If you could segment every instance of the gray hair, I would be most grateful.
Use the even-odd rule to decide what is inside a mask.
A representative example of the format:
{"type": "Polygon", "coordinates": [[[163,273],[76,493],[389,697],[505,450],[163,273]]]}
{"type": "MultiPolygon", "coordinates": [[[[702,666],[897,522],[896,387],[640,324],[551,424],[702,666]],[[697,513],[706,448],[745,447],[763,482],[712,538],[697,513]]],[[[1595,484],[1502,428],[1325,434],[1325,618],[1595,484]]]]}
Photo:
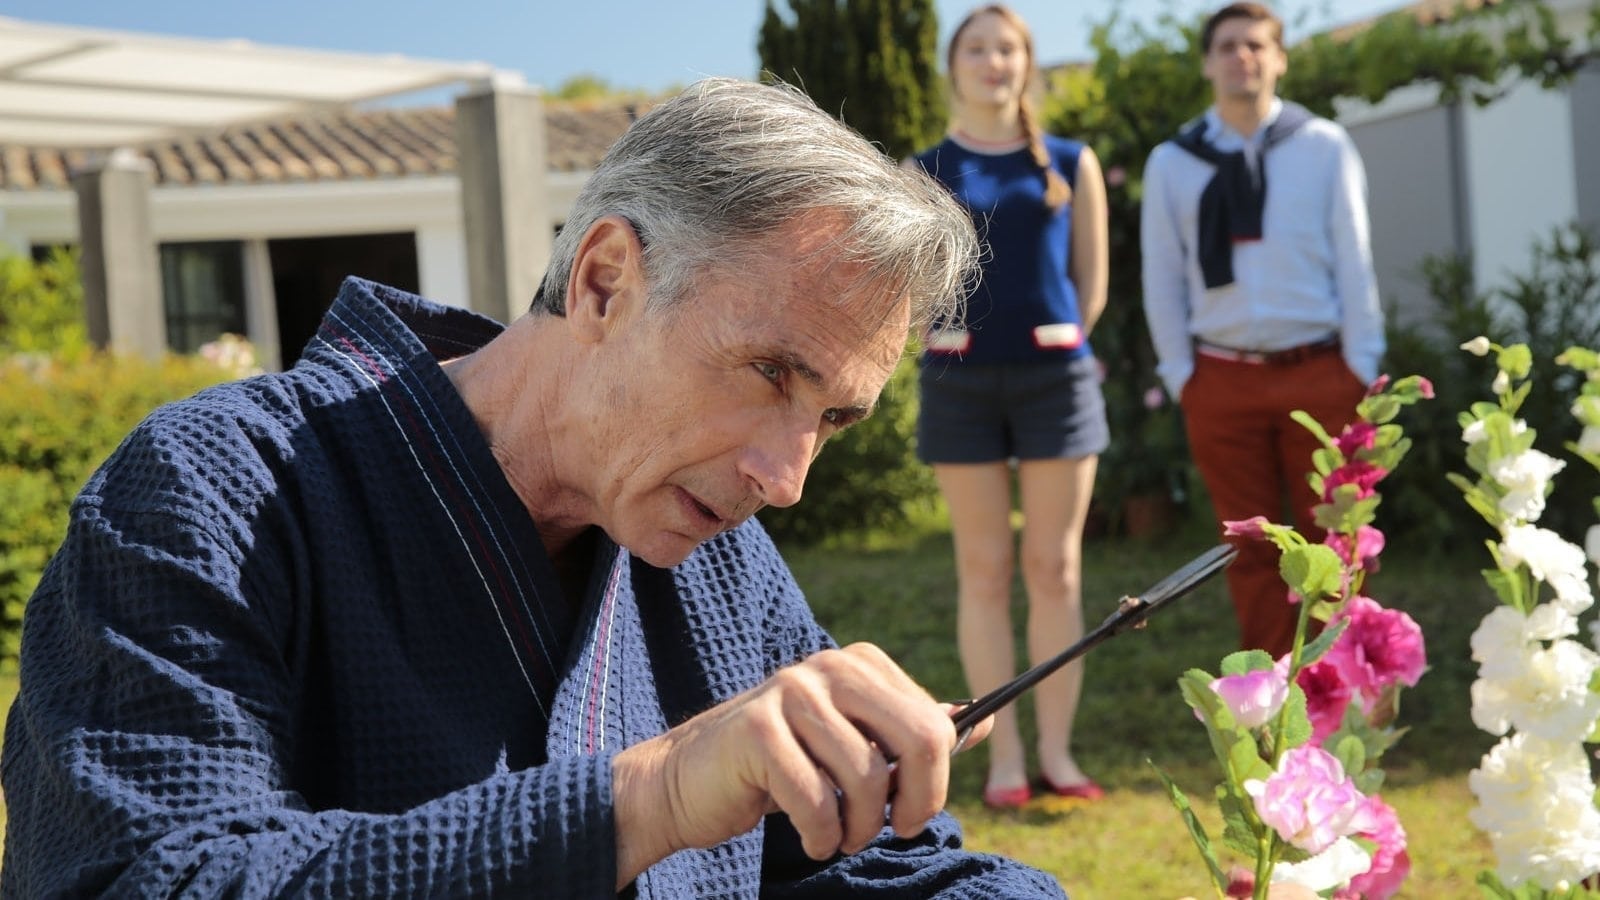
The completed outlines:
{"type": "Polygon", "coordinates": [[[627,218],[641,238],[652,306],[668,306],[681,298],[695,277],[711,267],[736,267],[761,251],[761,240],[801,215],[813,212],[840,213],[846,225],[826,252],[864,266],[865,277],[909,300],[913,328],[959,319],[976,272],[978,243],[968,215],[941,186],[920,172],[898,166],[854,131],[825,114],[797,88],[713,77],[652,108],[613,145],[581,191],[552,249],[552,258],[531,310],[564,315],[568,283],[580,238],[603,215],[627,218]]]}

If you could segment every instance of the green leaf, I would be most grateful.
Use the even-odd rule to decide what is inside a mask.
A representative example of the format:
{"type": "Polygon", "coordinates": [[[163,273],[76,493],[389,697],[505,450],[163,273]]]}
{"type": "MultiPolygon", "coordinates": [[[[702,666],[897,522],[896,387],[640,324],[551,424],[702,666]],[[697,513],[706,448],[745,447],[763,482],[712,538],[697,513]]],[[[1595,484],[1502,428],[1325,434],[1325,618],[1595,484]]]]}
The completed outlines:
{"type": "Polygon", "coordinates": [[[1503,348],[1497,355],[1497,366],[1514,379],[1526,378],[1531,370],[1533,361],[1531,351],[1527,344],[1516,344],[1503,348]]]}
{"type": "Polygon", "coordinates": [[[1305,668],[1321,659],[1328,651],[1348,624],[1347,620],[1342,619],[1325,627],[1320,634],[1303,649],[1301,657],[1301,668],[1305,668]]]}
{"type": "Polygon", "coordinates": [[[1365,770],[1366,762],[1365,748],[1361,739],[1353,735],[1345,735],[1332,747],[1332,753],[1339,761],[1347,775],[1353,778],[1365,770]]]}
{"type": "Polygon", "coordinates": [[[1223,840],[1230,849],[1253,861],[1259,852],[1261,833],[1270,827],[1260,822],[1254,812],[1253,803],[1247,796],[1229,790],[1223,785],[1218,785],[1216,792],[1217,805],[1224,823],[1223,840]]]}
{"type": "Polygon", "coordinates": [[[1271,655],[1261,650],[1249,650],[1231,653],[1222,660],[1221,667],[1222,676],[1234,676],[1273,668],[1274,661],[1271,655]]]}
{"type": "Polygon", "coordinates": [[[1284,743],[1285,750],[1302,746],[1310,740],[1313,733],[1313,729],[1308,717],[1306,696],[1302,688],[1296,684],[1290,684],[1282,716],[1284,743]]]}
{"type": "Polygon", "coordinates": [[[1170,800],[1182,819],[1198,852],[1206,865],[1214,886],[1219,896],[1226,890],[1228,878],[1219,866],[1208,835],[1195,814],[1189,800],[1169,775],[1152,761],[1147,760],[1164,785],[1170,800]]]}
{"type": "Polygon", "coordinates": [[[1298,547],[1283,554],[1280,560],[1280,573],[1286,583],[1304,598],[1314,600],[1339,593],[1341,577],[1341,563],[1336,552],[1326,545],[1319,544],[1298,547]]]}
{"type": "Polygon", "coordinates": [[[1273,767],[1268,761],[1262,758],[1260,749],[1254,737],[1246,732],[1236,731],[1226,761],[1228,776],[1232,783],[1242,785],[1244,781],[1252,779],[1264,780],[1272,775],[1273,767]]]}
{"type": "Polygon", "coordinates": [[[1335,443],[1320,423],[1305,412],[1297,409],[1290,413],[1291,418],[1307,430],[1322,443],[1324,447],[1335,447],[1335,443]]]}
{"type": "Polygon", "coordinates": [[[1496,568],[1481,570],[1484,580],[1502,602],[1519,610],[1523,609],[1525,582],[1517,574],[1496,568]]]}

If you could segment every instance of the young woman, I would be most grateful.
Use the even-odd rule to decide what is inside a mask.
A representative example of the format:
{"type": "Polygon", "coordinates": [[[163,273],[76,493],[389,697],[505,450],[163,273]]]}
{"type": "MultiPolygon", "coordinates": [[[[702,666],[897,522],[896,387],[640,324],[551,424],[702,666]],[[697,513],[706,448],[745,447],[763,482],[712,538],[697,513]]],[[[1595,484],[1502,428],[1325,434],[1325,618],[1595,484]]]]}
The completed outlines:
{"type": "MultiPolygon", "coordinates": [[[[963,667],[974,697],[995,687],[1016,673],[1009,596],[1018,554],[1011,525],[1014,461],[1023,518],[1019,560],[1028,597],[1027,646],[1035,661],[1053,655],[1082,636],[1081,541],[1098,455],[1109,442],[1103,400],[1088,335],[1105,305],[1108,263],[1105,187],[1098,160],[1084,143],[1041,133],[1029,92],[1036,79],[1031,37],[1025,22],[1005,5],[993,4],[977,8],[956,28],[947,53],[953,109],[948,137],[913,160],[966,205],[987,248],[981,283],[971,297],[965,321],[946,323],[928,334],[922,359],[919,455],[933,467],[951,514],[959,587],[958,639],[963,667]]],[[[1079,767],[1071,751],[1072,726],[1082,686],[1082,662],[1071,665],[1036,688],[1038,759],[1044,788],[1059,795],[1098,799],[1104,793],[1079,767]]],[[[1001,711],[988,745],[990,765],[983,801],[994,807],[1020,807],[1032,797],[1025,755],[1014,712],[1001,711]]]]}

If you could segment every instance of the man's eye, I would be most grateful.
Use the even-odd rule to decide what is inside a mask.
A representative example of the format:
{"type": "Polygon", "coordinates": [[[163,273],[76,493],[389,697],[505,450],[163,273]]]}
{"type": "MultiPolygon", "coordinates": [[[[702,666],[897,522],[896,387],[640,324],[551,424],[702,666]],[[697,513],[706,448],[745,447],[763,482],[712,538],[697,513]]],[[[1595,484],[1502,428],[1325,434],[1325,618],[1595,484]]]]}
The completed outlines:
{"type": "Polygon", "coordinates": [[[782,372],[779,366],[773,363],[767,362],[756,362],[755,366],[759,373],[768,380],[776,384],[780,381],[782,372]]]}
{"type": "Polygon", "coordinates": [[[824,411],[823,416],[824,421],[831,425],[837,427],[844,421],[844,415],[841,410],[834,408],[830,408],[824,411]]]}

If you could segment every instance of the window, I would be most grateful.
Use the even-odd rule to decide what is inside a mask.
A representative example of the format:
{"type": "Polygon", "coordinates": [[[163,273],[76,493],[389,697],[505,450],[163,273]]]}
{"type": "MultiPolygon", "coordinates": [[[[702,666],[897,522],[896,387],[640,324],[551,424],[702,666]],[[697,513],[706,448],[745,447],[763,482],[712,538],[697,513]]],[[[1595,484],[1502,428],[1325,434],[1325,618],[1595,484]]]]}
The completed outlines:
{"type": "Polygon", "coordinates": [[[160,252],[168,346],[175,352],[190,353],[226,332],[246,334],[242,244],[237,241],[162,244],[160,252]]]}

